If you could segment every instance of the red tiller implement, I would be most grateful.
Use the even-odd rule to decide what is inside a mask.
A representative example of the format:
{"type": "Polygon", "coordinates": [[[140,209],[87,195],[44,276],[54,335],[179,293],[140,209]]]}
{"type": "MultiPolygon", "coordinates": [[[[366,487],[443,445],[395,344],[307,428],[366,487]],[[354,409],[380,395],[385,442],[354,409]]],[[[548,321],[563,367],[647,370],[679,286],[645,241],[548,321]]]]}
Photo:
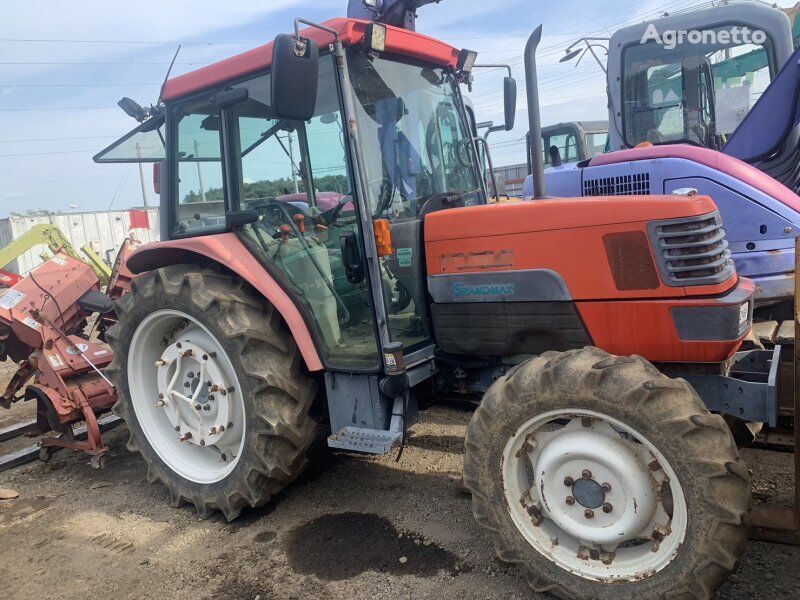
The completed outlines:
{"type": "Polygon", "coordinates": [[[0,338],[3,356],[15,361],[18,369],[0,398],[0,406],[9,409],[14,402],[36,399],[37,405],[37,420],[0,432],[0,441],[25,433],[31,435],[54,432],[58,435],[44,437],[36,451],[30,448],[0,459],[0,470],[25,462],[36,455],[46,460],[56,448],[69,448],[86,452],[91,456],[93,466],[100,468],[107,451],[100,431],[114,421],[98,422],[98,417],[109,410],[117,400],[114,387],[101,370],[113,360],[113,352],[103,344],[91,340],[83,334],[89,316],[95,313],[106,315],[113,312],[113,301],[101,292],[98,278],[88,264],[58,251],[55,256],[18,282],[0,298],[0,338]],[[85,422],[85,432],[74,428],[79,422],[85,422]]]}

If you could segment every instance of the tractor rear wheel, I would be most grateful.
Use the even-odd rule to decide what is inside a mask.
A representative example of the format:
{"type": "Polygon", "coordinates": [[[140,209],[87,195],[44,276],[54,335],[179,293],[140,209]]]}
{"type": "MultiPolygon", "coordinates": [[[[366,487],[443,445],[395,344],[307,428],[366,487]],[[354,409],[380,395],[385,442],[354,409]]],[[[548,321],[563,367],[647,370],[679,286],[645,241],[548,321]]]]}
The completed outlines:
{"type": "Polygon", "coordinates": [[[308,413],[315,396],[315,384],[303,371],[299,351],[278,312],[235,277],[193,265],[177,265],[149,272],[133,280],[132,290],[117,303],[118,322],[107,334],[116,357],[109,369],[120,399],[113,410],[126,421],[130,431],[129,450],[140,452],[148,466],[148,481],[160,480],[168,487],[173,505],[192,503],[203,518],[220,509],[229,521],[237,517],[245,506],[259,507],[298,476],[306,465],[306,452],[315,436],[315,425],[308,413]]]}
{"type": "Polygon", "coordinates": [[[466,440],[465,483],[473,496],[473,512],[479,524],[491,531],[499,558],[520,565],[532,588],[564,598],[709,598],[734,569],[746,545],[750,490],[749,474],[721,417],[710,415],[693,389],[684,381],[667,378],[644,359],[615,357],[593,347],[564,353],[547,353],[516,368],[491,387],[470,423],[466,440]]]}

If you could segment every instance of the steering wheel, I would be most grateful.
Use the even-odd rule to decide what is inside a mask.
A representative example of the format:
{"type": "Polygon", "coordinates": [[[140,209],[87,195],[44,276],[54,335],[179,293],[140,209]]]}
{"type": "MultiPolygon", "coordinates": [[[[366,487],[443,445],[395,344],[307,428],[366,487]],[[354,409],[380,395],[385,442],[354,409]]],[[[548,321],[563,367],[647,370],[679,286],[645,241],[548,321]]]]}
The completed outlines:
{"type": "Polygon", "coordinates": [[[352,196],[348,195],[342,198],[338,205],[320,215],[327,226],[333,225],[338,221],[345,206],[353,202],[352,196]]]}
{"type": "MultiPolygon", "coordinates": [[[[266,213],[266,210],[271,207],[278,210],[276,211],[281,213],[286,221],[286,224],[290,225],[294,223],[294,217],[299,214],[306,216],[305,212],[296,206],[273,199],[265,199],[251,205],[251,209],[261,212],[266,213]]],[[[266,214],[264,214],[264,221],[274,225],[273,219],[268,218],[266,214]]]]}

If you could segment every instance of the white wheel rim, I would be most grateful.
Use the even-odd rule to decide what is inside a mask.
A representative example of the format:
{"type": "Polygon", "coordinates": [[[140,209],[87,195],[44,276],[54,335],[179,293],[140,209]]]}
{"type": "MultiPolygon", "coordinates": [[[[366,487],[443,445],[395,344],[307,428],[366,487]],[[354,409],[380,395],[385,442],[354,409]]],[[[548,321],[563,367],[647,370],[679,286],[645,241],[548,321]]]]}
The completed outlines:
{"type": "Polygon", "coordinates": [[[579,409],[567,409],[540,414],[520,426],[504,449],[502,475],[507,507],[514,524],[534,550],[567,571],[586,579],[603,582],[638,581],[662,570],[674,559],[686,535],[688,513],[684,494],[676,474],[663,455],[647,438],[621,421],[597,412],[579,409]]]}
{"type": "Polygon", "coordinates": [[[139,424],[152,448],[169,468],[182,477],[195,483],[208,484],[222,480],[234,469],[242,453],[245,434],[245,414],[241,387],[229,358],[217,340],[203,324],[187,314],[173,310],[160,310],[143,319],[135,331],[129,347],[127,375],[132,405],[139,424]]]}

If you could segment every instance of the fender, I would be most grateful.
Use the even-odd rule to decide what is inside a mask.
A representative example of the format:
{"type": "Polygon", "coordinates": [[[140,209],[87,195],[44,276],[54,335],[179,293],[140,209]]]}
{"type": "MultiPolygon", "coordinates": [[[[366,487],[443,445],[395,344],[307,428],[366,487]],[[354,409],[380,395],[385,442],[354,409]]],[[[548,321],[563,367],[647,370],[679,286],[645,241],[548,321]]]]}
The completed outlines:
{"type": "Polygon", "coordinates": [[[309,371],[323,371],[324,367],[310,332],[300,312],[292,299],[233,233],[222,234],[147,244],[134,252],[127,261],[127,267],[135,274],[139,274],[166,266],[194,262],[197,257],[204,257],[219,263],[235,273],[261,293],[279,312],[287,324],[299,348],[309,371]]]}

